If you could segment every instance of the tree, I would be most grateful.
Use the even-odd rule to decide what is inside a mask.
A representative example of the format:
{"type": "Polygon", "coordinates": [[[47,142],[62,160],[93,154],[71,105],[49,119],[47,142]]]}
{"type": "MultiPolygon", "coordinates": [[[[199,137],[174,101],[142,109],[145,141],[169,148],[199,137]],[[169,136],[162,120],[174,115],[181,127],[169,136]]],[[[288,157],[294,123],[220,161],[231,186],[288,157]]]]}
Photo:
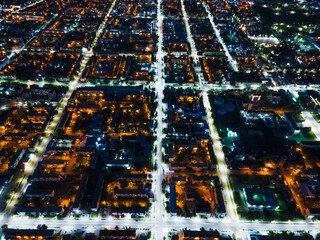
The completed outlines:
{"type": "Polygon", "coordinates": [[[47,225],[43,224],[44,225],[39,224],[37,227],[38,230],[46,230],[48,228],[47,225]]]}
{"type": "Polygon", "coordinates": [[[309,240],[313,240],[313,236],[309,233],[307,232],[303,232],[302,235],[304,239],[309,240]]]}
{"type": "Polygon", "coordinates": [[[2,232],[3,232],[8,229],[8,225],[6,224],[5,224],[1,226],[2,232]]]}

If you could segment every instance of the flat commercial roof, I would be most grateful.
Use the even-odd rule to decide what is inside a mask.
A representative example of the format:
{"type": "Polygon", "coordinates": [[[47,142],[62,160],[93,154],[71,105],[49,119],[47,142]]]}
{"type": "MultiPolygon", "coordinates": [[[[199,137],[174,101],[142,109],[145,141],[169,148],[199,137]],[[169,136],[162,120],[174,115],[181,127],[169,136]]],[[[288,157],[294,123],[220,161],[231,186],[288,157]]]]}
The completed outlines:
{"type": "Polygon", "coordinates": [[[4,231],[5,239],[17,238],[15,237],[20,236],[29,236],[27,237],[34,236],[51,237],[54,235],[54,230],[50,229],[45,230],[41,229],[7,229],[4,231]]]}
{"type": "Polygon", "coordinates": [[[254,207],[272,207],[274,208],[279,206],[277,199],[273,190],[269,188],[244,188],[244,192],[247,200],[248,205],[254,207]]]}

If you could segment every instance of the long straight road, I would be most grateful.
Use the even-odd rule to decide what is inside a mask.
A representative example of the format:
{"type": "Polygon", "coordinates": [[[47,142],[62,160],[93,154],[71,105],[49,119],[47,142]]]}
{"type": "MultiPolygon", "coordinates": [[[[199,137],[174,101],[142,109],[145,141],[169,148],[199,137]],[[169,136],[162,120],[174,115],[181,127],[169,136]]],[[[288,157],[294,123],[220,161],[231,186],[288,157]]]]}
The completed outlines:
{"type": "Polygon", "coordinates": [[[207,15],[209,19],[216,36],[219,42],[223,48],[224,51],[229,63],[233,70],[233,71],[237,72],[239,71],[238,68],[237,63],[232,57],[225,43],[224,42],[223,38],[221,37],[220,32],[217,25],[215,23],[213,19],[213,17],[208,6],[205,2],[206,1],[202,1],[202,3],[207,13],[207,15]]]}
{"type": "MultiPolygon", "coordinates": [[[[195,72],[198,76],[199,82],[196,86],[173,86],[177,88],[191,88],[199,91],[202,97],[206,112],[207,121],[209,126],[210,136],[218,164],[217,169],[219,177],[223,186],[223,193],[226,204],[227,217],[223,219],[211,218],[207,219],[193,218],[189,219],[178,217],[167,216],[164,206],[164,197],[162,193],[162,182],[164,178],[164,169],[162,160],[163,146],[163,130],[166,126],[164,119],[166,119],[165,106],[163,103],[165,83],[164,80],[164,48],[162,0],[157,0],[157,34],[158,40],[156,58],[156,82],[149,85],[155,89],[157,98],[157,104],[156,151],[154,164],[157,168],[153,173],[153,188],[155,192],[155,202],[153,206],[151,217],[138,221],[129,217],[121,219],[117,219],[110,216],[106,218],[99,216],[95,218],[83,217],[76,219],[70,216],[60,220],[58,219],[37,218],[37,219],[19,216],[0,216],[0,224],[7,224],[11,227],[20,228],[33,228],[40,224],[44,224],[51,228],[69,232],[79,229],[91,231],[97,231],[102,228],[107,227],[128,227],[140,229],[151,229],[153,238],[159,240],[163,239],[168,231],[175,230],[180,230],[186,228],[197,230],[203,227],[207,229],[212,228],[224,232],[235,233],[237,237],[243,238],[242,232],[271,231],[316,231],[320,229],[318,223],[296,222],[276,222],[272,223],[239,221],[236,205],[233,198],[233,194],[229,179],[229,171],[227,167],[219,136],[212,117],[212,109],[207,92],[211,90],[239,89],[239,87],[210,85],[205,83],[193,35],[189,23],[189,17],[187,13],[184,0],[181,0],[182,17],[186,28],[187,38],[191,47],[191,52],[190,56],[195,64],[195,72]]],[[[74,77],[73,81],[69,84],[67,93],[61,100],[57,107],[57,112],[45,131],[45,136],[37,147],[38,153],[31,156],[31,158],[21,178],[17,178],[17,183],[19,187],[13,195],[9,202],[7,209],[7,213],[13,213],[21,195],[21,190],[26,186],[28,177],[32,175],[39,161],[41,161],[46,148],[48,144],[55,134],[57,127],[65,111],[68,102],[74,91],[80,86],[92,86],[89,84],[83,83],[79,83],[82,75],[93,53],[93,50],[97,45],[109,18],[118,0],[114,0],[99,27],[89,49],[85,50],[79,73],[74,77]]],[[[207,6],[203,2],[213,30],[222,46],[230,64],[234,71],[238,71],[237,65],[230,54],[220,35],[220,33],[207,6]]]]}
{"type": "Polygon", "coordinates": [[[319,231],[319,223],[293,222],[271,222],[267,223],[254,221],[240,222],[237,223],[228,219],[202,219],[196,218],[188,219],[176,217],[165,219],[159,222],[155,219],[151,219],[138,221],[129,218],[123,219],[117,219],[110,217],[106,219],[98,218],[91,219],[87,218],[78,220],[72,218],[60,219],[33,218],[31,219],[27,217],[19,216],[14,216],[8,220],[4,218],[0,219],[0,225],[7,224],[11,227],[26,229],[33,228],[40,224],[44,224],[51,228],[55,228],[64,231],[73,231],[77,229],[94,229],[97,231],[102,228],[109,227],[130,227],[140,229],[147,229],[145,228],[153,229],[157,234],[162,235],[163,231],[173,230],[171,229],[180,230],[185,228],[192,229],[199,229],[202,227],[206,229],[212,228],[222,232],[228,231],[234,233],[239,227],[244,230],[249,232],[266,231],[319,231]]]}
{"type": "MultiPolygon", "coordinates": [[[[199,80],[199,88],[203,90],[201,90],[201,94],[203,102],[206,112],[206,117],[209,128],[209,132],[212,143],[213,148],[217,161],[217,172],[223,187],[223,195],[226,205],[227,218],[231,219],[234,223],[234,231],[237,237],[243,238],[240,226],[236,225],[239,221],[236,205],[234,200],[233,193],[230,183],[229,179],[228,170],[226,163],[225,158],[220,139],[218,132],[214,124],[214,121],[212,117],[212,110],[208,95],[208,91],[211,89],[204,88],[204,78],[203,73],[200,66],[197,51],[195,47],[194,38],[190,29],[189,22],[189,17],[185,9],[184,0],[181,0],[183,18],[187,31],[187,37],[190,43],[191,47],[191,55],[194,59],[195,67],[195,71],[199,80]]],[[[227,56],[230,64],[234,70],[234,71],[238,71],[238,69],[222,40],[218,31],[212,20],[212,16],[208,14],[211,23],[215,33],[221,44],[225,46],[225,53],[227,56]]]]}
{"type": "MultiPolygon", "coordinates": [[[[231,187],[229,181],[228,173],[228,169],[226,164],[225,159],[220,140],[218,133],[214,125],[214,122],[212,116],[212,111],[211,106],[208,95],[208,89],[204,89],[203,73],[201,70],[200,66],[196,66],[195,70],[199,80],[199,88],[202,89],[201,94],[203,99],[203,103],[205,107],[207,116],[207,122],[209,126],[210,137],[212,141],[214,150],[217,160],[218,165],[217,169],[218,173],[223,186],[224,198],[227,204],[227,216],[231,218],[232,220],[237,221],[239,220],[238,217],[231,187]]],[[[181,0],[183,18],[186,26],[187,32],[187,37],[190,42],[190,46],[195,46],[194,39],[190,29],[189,22],[189,17],[185,11],[184,0],[181,0]]],[[[196,59],[195,64],[199,63],[199,59],[197,53],[196,47],[191,47],[191,56],[196,59]]]]}
{"type": "Polygon", "coordinates": [[[48,144],[52,139],[56,131],[56,128],[59,124],[62,118],[66,108],[69,100],[73,92],[77,89],[79,81],[81,78],[82,74],[86,67],[92,54],[92,50],[96,45],[101,34],[114,7],[117,0],[114,0],[105,16],[103,21],[100,25],[97,32],[92,44],[89,50],[83,53],[83,58],[81,62],[80,67],[78,74],[74,78],[72,82],[70,82],[69,87],[65,95],[60,101],[57,106],[57,111],[52,120],[48,125],[44,132],[45,136],[41,140],[40,144],[36,147],[37,153],[31,155],[30,159],[27,164],[24,171],[23,177],[18,179],[15,184],[19,186],[12,195],[7,204],[5,211],[6,216],[9,217],[15,210],[19,202],[19,200],[22,196],[22,191],[28,183],[28,178],[32,175],[35,170],[37,166],[39,161],[42,161],[43,156],[46,150],[48,144]]]}
{"type": "MultiPolygon", "coordinates": [[[[156,81],[155,88],[157,96],[157,104],[158,102],[157,111],[157,140],[156,163],[156,173],[153,175],[157,177],[152,180],[156,183],[155,190],[156,195],[155,198],[156,202],[155,207],[155,218],[157,223],[162,223],[159,225],[162,225],[165,210],[163,205],[162,186],[163,175],[162,160],[162,148],[163,132],[164,124],[163,103],[163,97],[164,83],[163,70],[164,66],[163,59],[163,21],[162,4],[162,0],[157,0],[157,28],[158,44],[158,48],[156,56],[156,67],[157,65],[156,74],[156,81]]],[[[153,229],[154,235],[156,240],[162,240],[164,236],[162,231],[160,230],[159,226],[153,225],[153,229]]]]}

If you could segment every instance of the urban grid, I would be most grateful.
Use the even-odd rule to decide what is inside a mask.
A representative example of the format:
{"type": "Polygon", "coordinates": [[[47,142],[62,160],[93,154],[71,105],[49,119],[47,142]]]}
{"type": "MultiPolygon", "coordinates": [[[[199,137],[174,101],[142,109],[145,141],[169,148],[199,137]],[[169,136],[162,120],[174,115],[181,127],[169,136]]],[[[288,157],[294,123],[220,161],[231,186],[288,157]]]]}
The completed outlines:
{"type": "Polygon", "coordinates": [[[320,0],[0,0],[0,235],[2,240],[261,240],[320,240],[320,0]]]}

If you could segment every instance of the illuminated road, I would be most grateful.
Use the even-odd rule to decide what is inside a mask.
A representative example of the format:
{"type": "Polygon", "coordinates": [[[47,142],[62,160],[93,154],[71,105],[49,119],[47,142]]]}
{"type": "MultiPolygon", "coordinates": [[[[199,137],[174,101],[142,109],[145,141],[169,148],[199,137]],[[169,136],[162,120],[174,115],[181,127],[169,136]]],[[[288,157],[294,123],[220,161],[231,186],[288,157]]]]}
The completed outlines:
{"type": "MultiPolygon", "coordinates": [[[[0,69],[1,69],[7,65],[11,60],[13,58],[24,50],[37,36],[36,34],[30,38],[20,49],[16,49],[12,51],[10,55],[7,57],[6,61],[5,61],[1,64],[0,65],[0,69]]],[[[51,18],[50,20],[49,20],[36,31],[38,33],[40,32],[48,26],[58,15],[59,14],[54,14],[51,18]]],[[[8,81],[12,81],[11,79],[8,81]]],[[[25,82],[24,83],[25,85],[25,82]]]]}
{"type": "MultiPolygon", "coordinates": [[[[154,207],[155,207],[155,217],[156,221],[162,224],[163,218],[163,214],[165,211],[163,204],[162,183],[163,178],[162,157],[162,144],[164,123],[163,108],[163,95],[164,85],[163,70],[164,66],[163,61],[163,16],[162,12],[161,5],[162,0],[158,0],[157,5],[157,26],[158,44],[158,48],[156,57],[156,61],[157,67],[156,74],[157,80],[155,86],[157,97],[158,106],[157,107],[157,141],[156,164],[157,167],[156,174],[152,174],[157,177],[152,179],[155,183],[155,199],[156,203],[154,207]]],[[[163,232],[154,225],[152,229],[157,231],[153,232],[155,239],[159,240],[163,240],[163,232]]]]}
{"type": "Polygon", "coordinates": [[[82,60],[80,66],[79,73],[69,85],[69,87],[64,97],[61,99],[56,108],[57,112],[53,117],[52,121],[48,125],[44,132],[45,136],[41,140],[40,144],[36,148],[36,153],[31,155],[29,160],[25,167],[24,174],[22,178],[18,178],[16,184],[19,186],[11,196],[7,204],[5,211],[6,215],[13,214],[21,197],[22,197],[22,191],[28,183],[28,179],[33,173],[37,166],[38,162],[42,160],[45,151],[48,144],[52,139],[55,133],[57,127],[64,113],[69,100],[73,92],[78,88],[78,83],[87,64],[89,60],[92,55],[92,49],[95,47],[109,16],[113,9],[117,0],[114,0],[107,13],[103,21],[100,25],[92,44],[90,50],[84,51],[82,60]]]}
{"type": "Polygon", "coordinates": [[[239,220],[237,213],[236,206],[233,196],[233,192],[229,180],[229,171],[226,164],[224,155],[218,132],[214,124],[214,121],[212,117],[212,110],[210,102],[208,97],[208,93],[204,90],[202,93],[203,98],[203,102],[206,110],[207,116],[207,120],[209,127],[210,136],[213,143],[213,147],[215,155],[217,159],[217,167],[218,175],[222,184],[223,188],[224,197],[226,204],[226,209],[228,218],[229,217],[234,221],[238,222],[239,220]]]}
{"type": "Polygon", "coordinates": [[[219,42],[222,46],[229,63],[233,70],[233,71],[238,72],[238,68],[237,63],[232,57],[229,52],[229,51],[222,38],[218,29],[218,28],[214,22],[213,17],[211,13],[209,8],[208,7],[205,3],[206,2],[202,2],[203,5],[207,13],[209,19],[214,31],[217,38],[219,42]]]}
{"type": "Polygon", "coordinates": [[[56,127],[59,122],[61,117],[62,117],[64,110],[64,105],[65,107],[67,100],[66,102],[64,98],[60,102],[57,107],[57,113],[53,118],[53,119],[48,125],[44,132],[45,136],[40,140],[40,144],[36,147],[36,152],[38,153],[31,154],[30,158],[28,162],[25,166],[24,174],[22,178],[15,180],[18,181],[14,184],[19,184],[20,187],[19,187],[9,200],[7,206],[5,210],[6,214],[11,214],[14,212],[15,208],[19,201],[19,198],[23,197],[22,196],[21,190],[22,190],[28,182],[27,180],[33,173],[38,163],[38,162],[42,160],[42,157],[45,152],[47,146],[50,141],[51,140],[56,127]]]}
{"type": "Polygon", "coordinates": [[[197,52],[196,46],[192,35],[191,30],[189,23],[189,17],[186,12],[185,7],[184,0],[181,0],[181,7],[183,19],[186,29],[187,34],[187,38],[191,48],[191,57],[193,58],[195,66],[199,64],[199,58],[197,52]]]}
{"type": "MultiPolygon", "coordinates": [[[[103,227],[129,227],[141,229],[149,228],[152,229],[152,238],[159,240],[163,240],[167,232],[173,229],[178,230],[186,228],[198,230],[203,227],[207,229],[212,228],[224,232],[236,233],[236,237],[243,238],[243,232],[270,231],[314,231],[319,230],[319,225],[305,222],[287,222],[265,223],[260,221],[250,222],[240,221],[237,213],[237,209],[230,184],[229,177],[230,172],[227,167],[219,136],[212,117],[212,110],[207,93],[211,90],[244,89],[245,85],[234,86],[220,86],[212,84],[206,84],[203,80],[203,74],[200,67],[198,54],[189,24],[189,18],[185,9],[184,0],[181,1],[181,7],[183,16],[183,20],[186,27],[187,36],[191,49],[190,55],[193,59],[195,66],[195,71],[198,77],[199,81],[196,86],[173,86],[177,88],[193,88],[200,91],[205,108],[212,142],[217,161],[217,171],[223,187],[223,194],[226,206],[227,217],[223,219],[219,219],[212,217],[208,219],[201,219],[197,217],[191,219],[167,216],[164,207],[164,197],[162,191],[162,182],[165,176],[164,172],[166,168],[162,162],[162,155],[163,151],[162,142],[164,137],[163,130],[166,126],[164,120],[166,117],[163,101],[164,96],[163,91],[165,86],[164,79],[164,59],[165,53],[163,49],[163,15],[161,5],[162,0],[157,0],[157,21],[158,49],[156,55],[156,82],[148,85],[155,88],[157,99],[157,125],[156,132],[157,136],[156,145],[156,152],[154,156],[154,164],[157,168],[153,174],[153,187],[155,194],[155,201],[152,207],[151,213],[151,217],[138,221],[129,217],[122,219],[117,219],[110,216],[106,218],[99,217],[95,218],[83,217],[76,219],[70,216],[60,220],[56,219],[39,217],[31,219],[27,217],[17,216],[0,216],[0,225],[7,224],[11,227],[28,228],[33,228],[40,224],[44,224],[51,228],[56,228],[60,230],[70,232],[81,228],[88,231],[97,231],[103,227]]],[[[57,106],[57,112],[48,126],[45,131],[45,135],[37,147],[37,154],[33,154],[27,165],[23,174],[19,177],[15,179],[15,183],[19,186],[13,194],[9,201],[6,211],[9,215],[13,213],[21,195],[21,191],[26,186],[28,177],[32,175],[39,161],[41,161],[46,148],[48,144],[53,137],[57,127],[65,111],[68,102],[73,92],[80,86],[93,86],[89,83],[79,83],[82,75],[93,53],[93,49],[97,44],[109,17],[117,1],[114,0],[98,30],[94,39],[89,49],[83,51],[84,56],[81,63],[79,73],[68,86],[68,90],[57,106]]],[[[210,22],[216,35],[224,50],[230,64],[234,71],[238,71],[237,64],[232,58],[220,35],[220,33],[207,6],[204,5],[206,9],[210,22]]],[[[314,122],[315,121],[310,113],[306,113],[304,116],[307,122],[318,137],[320,134],[319,124],[314,122]]],[[[256,85],[251,88],[253,89],[261,85],[256,85]]]]}
{"type": "Polygon", "coordinates": [[[0,219],[0,224],[7,224],[11,227],[22,228],[33,228],[40,224],[44,224],[51,228],[56,228],[60,230],[69,232],[78,229],[88,229],[91,231],[97,231],[103,227],[129,227],[141,229],[150,228],[155,228],[156,232],[160,232],[161,236],[166,231],[173,229],[180,230],[185,228],[192,229],[199,229],[203,227],[207,229],[212,228],[224,232],[226,231],[234,233],[239,226],[245,231],[251,232],[262,231],[319,231],[319,224],[315,224],[302,222],[269,223],[257,222],[244,222],[236,223],[227,219],[205,219],[193,218],[189,219],[181,218],[173,218],[164,220],[160,223],[155,220],[136,221],[132,219],[113,219],[109,218],[105,219],[96,219],[82,218],[81,220],[71,219],[64,219],[60,220],[56,219],[34,218],[31,220],[26,217],[21,217],[15,216],[9,219],[0,219]]]}
{"type": "MultiPolygon", "coordinates": [[[[190,19],[185,10],[184,1],[185,0],[181,0],[182,12],[184,21],[187,31],[187,35],[189,42],[191,46],[191,55],[194,59],[195,65],[195,71],[198,77],[199,81],[199,87],[201,90],[201,94],[203,99],[203,103],[206,110],[207,120],[209,127],[210,138],[211,138],[214,151],[217,161],[217,172],[223,187],[223,194],[226,206],[227,216],[234,224],[238,223],[239,219],[237,214],[236,205],[233,198],[233,192],[229,182],[228,169],[226,163],[219,136],[212,117],[212,111],[210,102],[208,96],[208,92],[211,88],[203,88],[204,84],[204,78],[203,73],[199,64],[199,60],[195,46],[194,40],[191,32],[188,19],[190,19]]],[[[239,226],[235,225],[236,226],[235,231],[237,237],[242,238],[242,234],[241,230],[239,226]]],[[[231,60],[230,63],[234,65],[233,67],[235,71],[238,70],[236,66],[231,60]]],[[[215,27],[215,25],[213,25],[214,30],[217,35],[219,33],[215,27]]],[[[220,37],[221,44],[224,44],[219,34],[218,39],[220,37]]],[[[228,54],[227,48],[224,54],[228,54]]]]}
{"type": "MultiPolygon", "coordinates": [[[[218,165],[218,174],[222,183],[224,191],[224,198],[227,203],[227,216],[233,220],[238,222],[238,218],[232,192],[228,178],[228,171],[219,137],[218,133],[214,125],[214,122],[212,116],[212,111],[208,96],[207,90],[202,90],[203,103],[205,107],[207,116],[207,120],[209,127],[210,136],[212,141],[215,154],[217,159],[218,165]]],[[[183,17],[186,27],[187,31],[188,38],[191,46],[195,46],[188,20],[189,18],[185,10],[184,1],[185,0],[181,0],[182,9],[183,17]]],[[[200,80],[203,79],[203,74],[200,68],[198,71],[196,69],[196,73],[200,81],[199,83],[200,89],[204,83],[200,80]]],[[[197,58],[197,53],[195,48],[191,48],[191,55],[197,58]]]]}
{"type": "Polygon", "coordinates": [[[14,14],[21,12],[26,9],[31,7],[44,1],[45,0],[37,0],[35,1],[34,1],[29,4],[26,4],[28,5],[22,7],[15,10],[14,10],[7,15],[0,19],[0,23],[1,22],[6,18],[14,14]]]}
{"type": "Polygon", "coordinates": [[[281,171],[284,178],[288,185],[288,187],[291,193],[293,198],[294,198],[297,209],[299,209],[302,216],[306,217],[310,214],[309,213],[307,209],[304,205],[302,197],[299,194],[299,188],[297,184],[296,184],[294,180],[294,176],[291,175],[289,171],[282,166],[281,167],[281,171]]]}
{"type": "Polygon", "coordinates": [[[306,127],[311,127],[312,132],[316,135],[317,139],[315,140],[320,140],[320,125],[314,118],[311,113],[306,111],[302,111],[301,113],[302,117],[306,120],[303,122],[303,126],[306,127]]]}

